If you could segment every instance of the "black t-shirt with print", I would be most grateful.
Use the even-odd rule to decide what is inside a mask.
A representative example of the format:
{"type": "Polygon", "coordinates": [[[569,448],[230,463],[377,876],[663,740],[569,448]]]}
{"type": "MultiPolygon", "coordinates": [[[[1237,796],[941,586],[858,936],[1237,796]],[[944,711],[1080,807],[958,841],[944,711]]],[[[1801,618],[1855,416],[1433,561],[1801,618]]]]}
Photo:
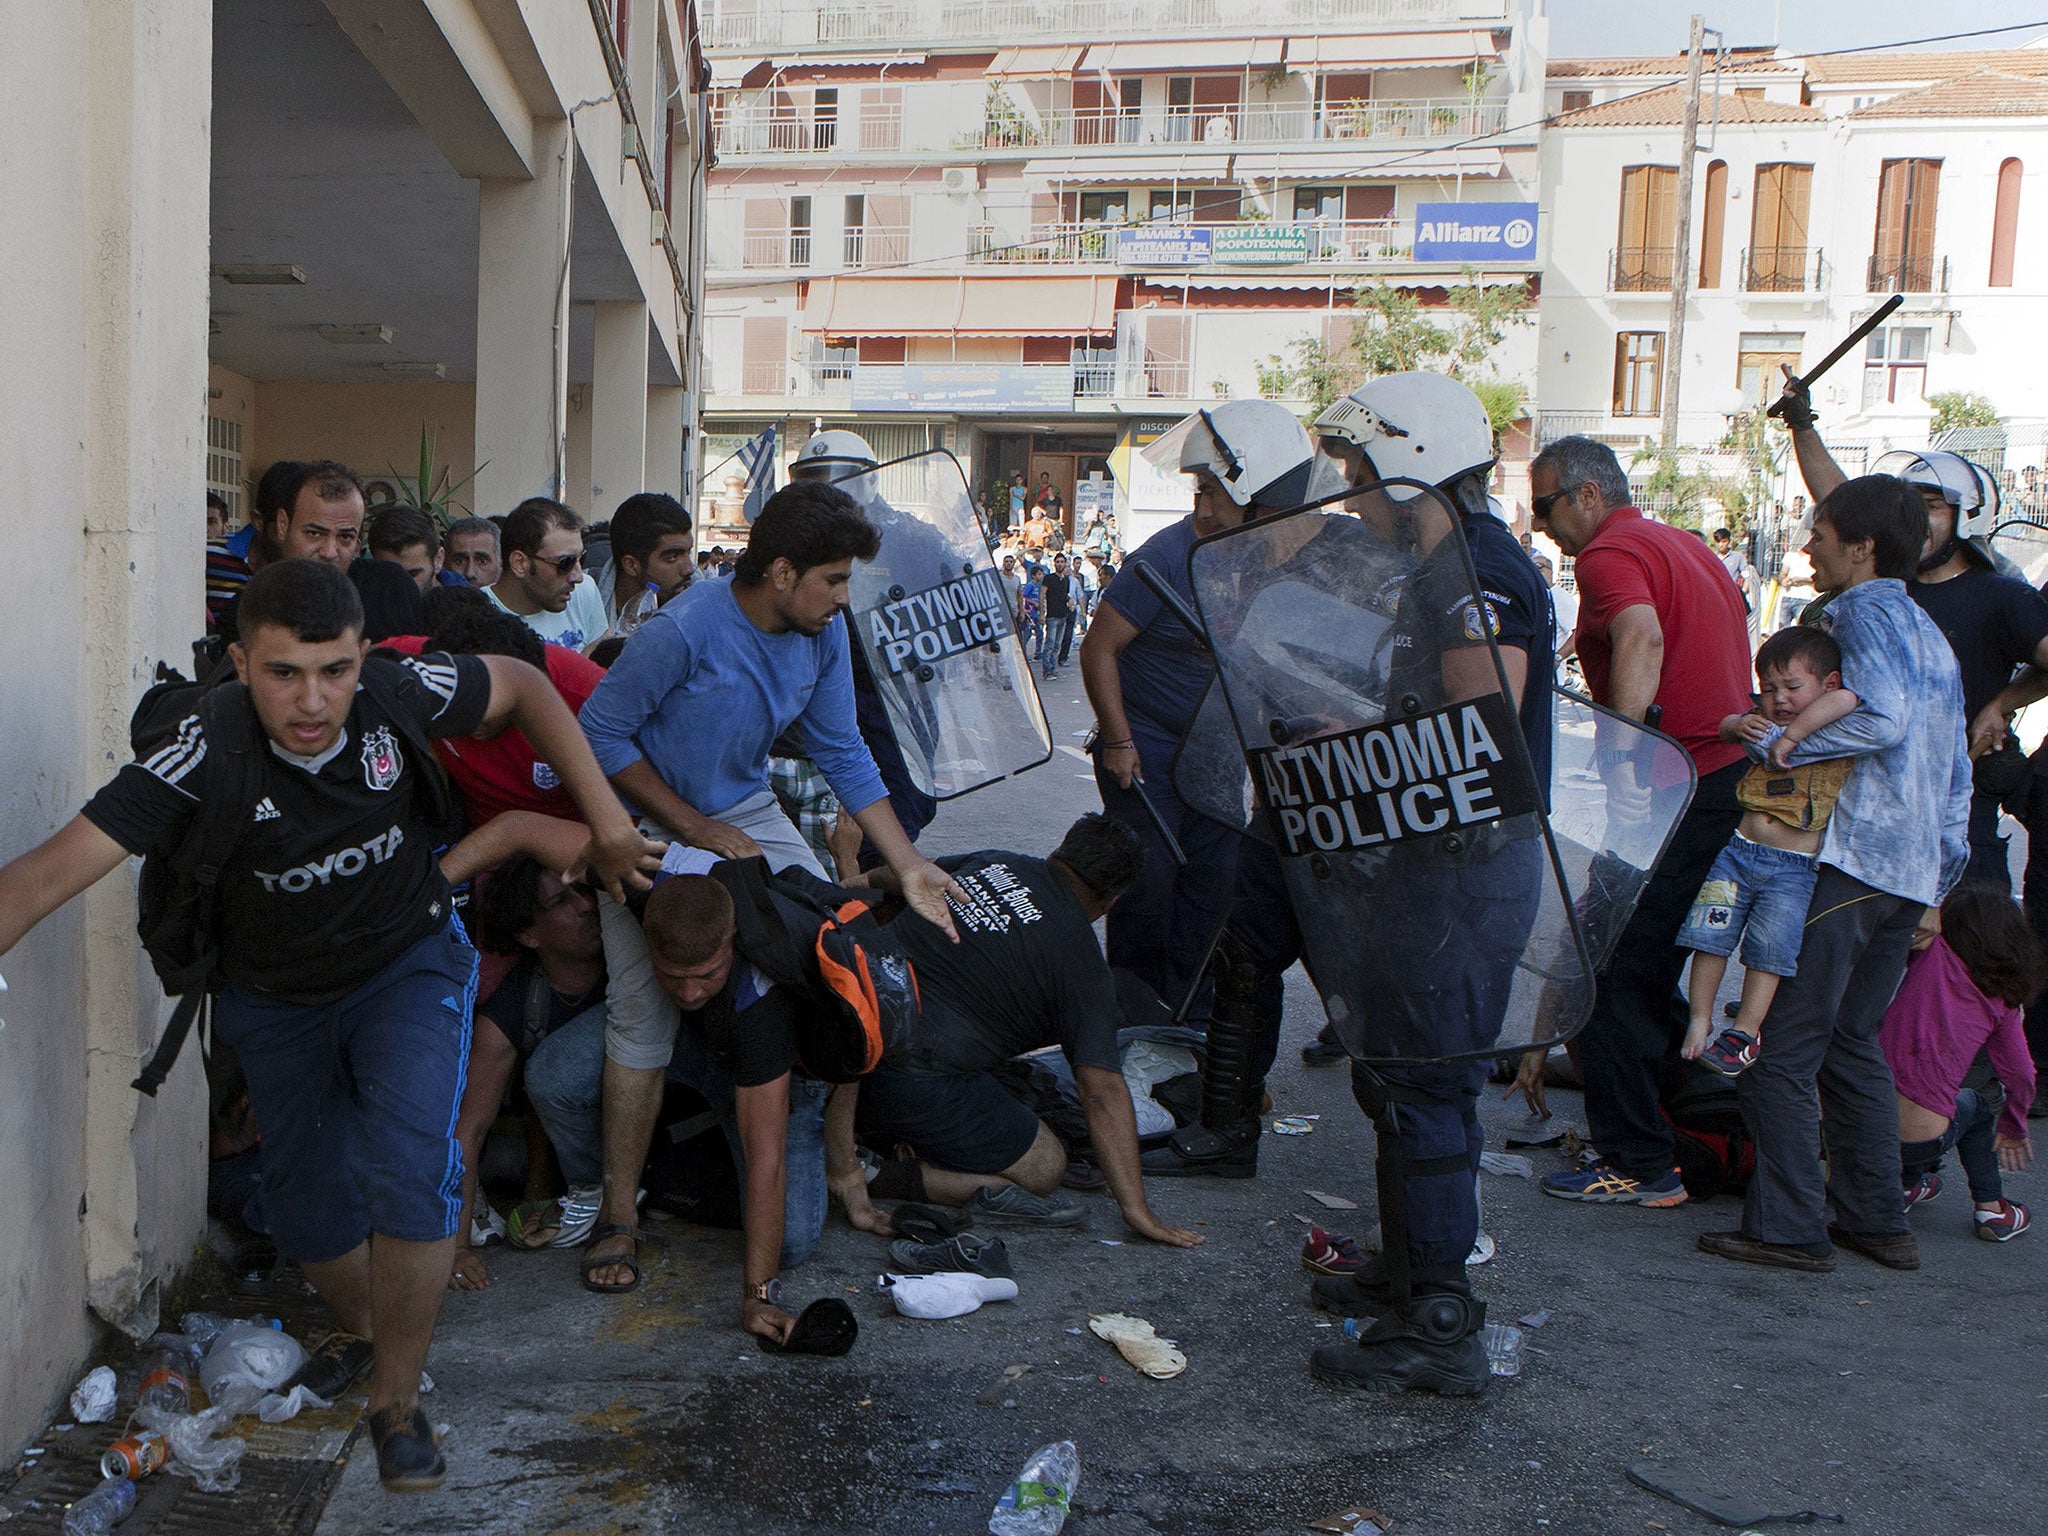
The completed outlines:
{"type": "MultiPolygon", "coordinates": [[[[247,811],[248,825],[225,864],[222,885],[225,977],[235,986],[294,1001],[323,1002],[348,993],[449,920],[450,892],[440,873],[414,764],[395,725],[359,690],[337,746],[314,762],[289,757],[250,722],[262,761],[258,799],[247,811]]],[[[82,814],[134,855],[171,854],[180,845],[213,778],[200,718],[194,714],[145,750],[87,803],[82,814]]],[[[478,657],[431,653],[414,659],[369,658],[429,737],[464,736],[478,729],[491,697],[489,670],[478,657]]]]}
{"type": "Polygon", "coordinates": [[[931,1054],[947,1071],[982,1072],[1021,1054],[1058,1044],[1072,1066],[1119,1070],[1115,984],[1089,921],[1066,879],[1044,860],[999,850],[937,859],[971,896],[969,907],[949,900],[960,940],[957,944],[912,911],[903,913],[888,928],[914,965],[926,1010],[931,1054]]]}

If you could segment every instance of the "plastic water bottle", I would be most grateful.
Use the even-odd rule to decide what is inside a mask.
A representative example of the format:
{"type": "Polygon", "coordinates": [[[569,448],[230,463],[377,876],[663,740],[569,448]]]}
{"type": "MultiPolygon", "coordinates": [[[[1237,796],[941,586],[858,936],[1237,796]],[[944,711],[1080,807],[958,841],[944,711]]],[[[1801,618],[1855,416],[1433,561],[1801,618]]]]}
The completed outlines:
{"type": "Polygon", "coordinates": [[[137,1402],[142,1406],[155,1407],[174,1413],[188,1413],[191,1407],[191,1381],[196,1368],[197,1347],[170,1347],[156,1354],[141,1379],[137,1402]]]}
{"type": "Polygon", "coordinates": [[[619,633],[629,635],[660,608],[659,588],[657,584],[649,581],[641,593],[620,611],[616,627],[619,633]]]}
{"type": "Polygon", "coordinates": [[[62,1526],[63,1536],[105,1536],[134,1510],[138,1498],[135,1482],[122,1479],[104,1482],[90,1494],[70,1506],[65,1515],[62,1526]]]}
{"type": "Polygon", "coordinates": [[[991,1513],[988,1529],[992,1536],[1056,1536],[1065,1524],[1080,1475],[1080,1461],[1077,1448],[1071,1440],[1046,1445],[1033,1454],[991,1513]]]}

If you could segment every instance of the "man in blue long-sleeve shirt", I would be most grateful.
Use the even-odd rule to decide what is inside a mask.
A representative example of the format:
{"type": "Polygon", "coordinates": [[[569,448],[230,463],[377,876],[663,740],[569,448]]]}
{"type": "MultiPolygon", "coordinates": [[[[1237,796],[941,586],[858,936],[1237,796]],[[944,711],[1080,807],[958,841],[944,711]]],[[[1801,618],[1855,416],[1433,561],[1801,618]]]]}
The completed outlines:
{"type": "MultiPolygon", "coordinates": [[[[900,881],[908,904],[952,936],[946,894],[961,894],[950,876],[915,851],[890,806],[875,764],[857,729],[844,611],[853,559],[873,558],[878,542],[874,528],[844,491],[818,484],[792,484],[768,500],[730,582],[698,582],[640,626],[579,717],[599,763],[621,795],[639,809],[648,832],[735,859],[763,855],[775,870],[795,864],[822,876],[808,845],[781,810],[766,779],[770,744],[794,723],[800,725],[813,760],[900,881]]],[[[623,907],[607,901],[602,911],[609,977],[603,1107],[606,1186],[598,1233],[584,1264],[586,1285],[605,1290],[627,1289],[637,1280],[635,1199],[678,1029],[678,1010],[657,983],[640,924],[623,907]]],[[[741,1109],[741,1134],[750,1156],[780,1156],[788,1117],[787,1079],[780,1084],[780,1128],[741,1109]]],[[[787,1332],[767,1297],[773,1270],[756,1278],[750,1250],[749,1328],[787,1332]]]]}
{"type": "Polygon", "coordinates": [[[1834,1245],[1849,1247],[1891,1268],[1916,1269],[1920,1258],[1900,1197],[1897,1105],[1891,1071],[1877,1043],[1878,1027],[1904,973],[1910,942],[1924,914],[1960,879],[1969,857],[1968,826],[1972,782],[1957,661],[1946,640],[1905,589],[1927,537],[1927,512],[1916,490],[1891,476],[1867,476],[1842,483],[1816,509],[1808,550],[1821,588],[1837,591],[1824,618],[1841,648],[1843,682],[1861,701],[1850,716],[1814,732],[1789,754],[1789,764],[1850,755],[1855,761],[1825,832],[1796,975],[1783,982],[1765,1022],[1763,1049],[1755,1065],[1738,1080],[1743,1113],[1758,1150],[1740,1231],[1701,1234],[1701,1249],[1734,1259],[1808,1271],[1834,1268],[1834,1245]],[[1827,1128],[1828,1176],[1820,1174],[1820,1127],[1827,1128]],[[1839,1219],[1826,1219],[1831,1198],[1839,1219]]]}

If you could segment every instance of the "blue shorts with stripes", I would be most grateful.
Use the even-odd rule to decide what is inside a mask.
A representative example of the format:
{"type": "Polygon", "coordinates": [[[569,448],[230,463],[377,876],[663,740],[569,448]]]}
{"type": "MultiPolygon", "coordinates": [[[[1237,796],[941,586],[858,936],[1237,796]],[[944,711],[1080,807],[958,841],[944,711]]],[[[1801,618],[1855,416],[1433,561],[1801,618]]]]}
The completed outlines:
{"type": "Polygon", "coordinates": [[[236,1050],[246,1075],[260,1143],[262,1213],[281,1254],[300,1263],[339,1259],[373,1234],[421,1243],[448,1238],[458,1231],[464,1166],[454,1127],[465,1084],[477,974],[476,957],[458,920],[446,928],[418,943],[348,995],[326,1004],[292,1002],[229,987],[218,997],[213,1015],[219,1036],[236,1050]]]}

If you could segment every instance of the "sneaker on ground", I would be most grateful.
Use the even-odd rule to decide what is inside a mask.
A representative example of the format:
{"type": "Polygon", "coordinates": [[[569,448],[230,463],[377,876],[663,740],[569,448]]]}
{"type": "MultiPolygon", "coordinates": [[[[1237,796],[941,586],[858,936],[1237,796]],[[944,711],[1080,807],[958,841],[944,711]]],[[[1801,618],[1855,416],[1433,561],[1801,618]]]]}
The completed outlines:
{"type": "Polygon", "coordinates": [[[434,1432],[422,1409],[416,1405],[408,1415],[397,1409],[386,1409],[370,1416],[370,1429],[377,1455],[380,1481],[386,1490],[394,1492],[425,1492],[441,1487],[447,1469],[434,1432]]]}
{"type": "Polygon", "coordinates": [[[2030,1222],[2027,1210],[2023,1205],[2008,1199],[2001,1199],[1998,1211],[1975,1210],[1973,1214],[1975,1235],[1980,1239],[1997,1242],[2007,1242],[2029,1228],[2030,1222]]]}
{"type": "Polygon", "coordinates": [[[303,1385],[320,1398],[332,1403],[368,1375],[374,1362],[374,1348],[370,1340],[336,1330],[314,1345],[305,1364],[280,1389],[288,1394],[292,1388],[303,1385]]]}
{"type": "Polygon", "coordinates": [[[1575,1169],[1545,1176],[1540,1182],[1542,1192],[1560,1198],[1588,1203],[1611,1204],[1634,1204],[1658,1209],[1675,1207],[1686,1202],[1687,1194],[1677,1169],[1655,1181],[1642,1181],[1627,1175],[1597,1154],[1589,1153],[1575,1169]]]}
{"type": "Polygon", "coordinates": [[[1917,1183],[1906,1185],[1903,1190],[1904,1202],[1908,1210],[1921,1203],[1931,1201],[1939,1195],[1943,1187],[1941,1178],[1933,1172],[1922,1173],[1917,1183]]]}
{"type": "Polygon", "coordinates": [[[555,1248],[578,1248],[586,1242],[597,1221],[602,1201],[603,1189],[601,1183],[583,1186],[570,1186],[567,1193],[559,1199],[561,1214],[559,1232],[549,1245],[555,1248]]]}
{"type": "Polygon", "coordinates": [[[1085,1206],[1079,1200],[1059,1193],[1041,1197],[1013,1184],[1006,1183],[996,1186],[983,1186],[964,1207],[970,1218],[985,1218],[991,1221],[1044,1226],[1075,1226],[1085,1218],[1085,1206]]]}
{"type": "Polygon", "coordinates": [[[469,1238],[469,1245],[474,1248],[483,1248],[506,1242],[508,1230],[505,1218],[486,1202],[472,1213],[469,1238]]]}
{"type": "Polygon", "coordinates": [[[1704,1047],[1698,1059],[1701,1064],[1724,1076],[1735,1077],[1756,1061],[1760,1042],[1748,1032],[1730,1027],[1724,1029],[1704,1047]]]}
{"type": "Polygon", "coordinates": [[[1351,1276],[1366,1267],[1368,1258],[1353,1238],[1339,1234],[1331,1234],[1316,1225],[1311,1231],[1303,1247],[1301,1261],[1304,1269],[1319,1275],[1330,1276],[1351,1276]]]}

